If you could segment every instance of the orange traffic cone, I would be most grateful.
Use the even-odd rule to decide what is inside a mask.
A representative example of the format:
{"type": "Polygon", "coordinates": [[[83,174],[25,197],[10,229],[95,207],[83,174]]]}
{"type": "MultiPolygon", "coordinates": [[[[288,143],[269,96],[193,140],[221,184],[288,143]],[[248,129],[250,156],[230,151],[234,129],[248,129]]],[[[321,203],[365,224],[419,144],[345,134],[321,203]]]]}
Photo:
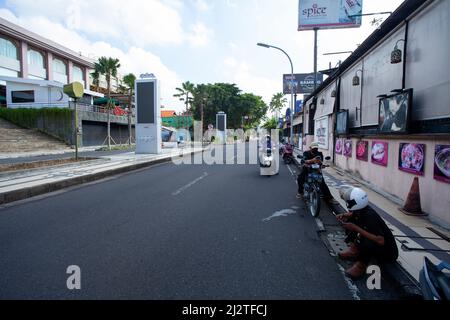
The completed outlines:
{"type": "Polygon", "coordinates": [[[407,215],[418,216],[427,216],[427,214],[422,211],[420,197],[419,178],[415,177],[411,188],[409,193],[405,204],[403,208],[400,208],[400,212],[401,211],[407,215]]]}

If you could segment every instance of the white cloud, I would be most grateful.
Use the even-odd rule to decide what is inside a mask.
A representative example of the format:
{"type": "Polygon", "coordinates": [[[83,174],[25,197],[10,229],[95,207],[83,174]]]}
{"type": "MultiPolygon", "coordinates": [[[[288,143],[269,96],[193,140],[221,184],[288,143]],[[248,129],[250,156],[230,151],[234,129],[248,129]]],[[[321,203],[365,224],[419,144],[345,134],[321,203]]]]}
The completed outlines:
{"type": "Polygon", "coordinates": [[[199,22],[197,22],[192,28],[191,30],[192,32],[188,37],[190,44],[194,47],[203,47],[209,44],[214,36],[214,32],[210,29],[207,28],[203,23],[199,22]]]}
{"type": "Polygon", "coordinates": [[[120,59],[121,66],[120,73],[123,75],[127,73],[132,72],[138,76],[143,73],[148,72],[154,73],[158,78],[162,80],[161,94],[163,99],[162,104],[181,111],[183,107],[179,101],[172,97],[174,90],[182,81],[179,75],[164,64],[159,57],[151,52],[135,46],[131,46],[127,50],[123,50],[103,41],[92,42],[75,32],[56,22],[53,22],[44,17],[18,17],[9,11],[4,9],[0,9],[0,16],[14,23],[16,23],[42,36],[50,39],[77,52],[83,52],[83,54],[99,57],[104,55],[120,59]]]}
{"type": "MultiPolygon", "coordinates": [[[[120,0],[21,0],[7,0],[5,4],[21,17],[32,18],[38,16],[43,16],[54,22],[59,23],[65,27],[83,34],[87,36],[106,41],[116,41],[130,46],[147,47],[154,45],[178,45],[187,40],[195,46],[202,46],[207,44],[213,33],[201,23],[195,24],[192,28],[192,33],[186,32],[183,28],[180,12],[184,4],[178,0],[128,0],[124,2],[120,0]]],[[[208,5],[202,1],[198,1],[198,6],[205,9],[208,5]]]]}
{"type": "Polygon", "coordinates": [[[210,9],[210,5],[204,0],[195,0],[194,4],[197,9],[198,10],[204,12],[209,10],[210,9]]]}
{"type": "Polygon", "coordinates": [[[280,91],[281,84],[278,82],[271,79],[260,76],[254,73],[249,63],[244,61],[238,62],[236,58],[230,56],[224,59],[224,67],[223,72],[228,81],[234,83],[244,92],[249,92],[261,96],[266,103],[268,104],[275,93],[280,91]]]}

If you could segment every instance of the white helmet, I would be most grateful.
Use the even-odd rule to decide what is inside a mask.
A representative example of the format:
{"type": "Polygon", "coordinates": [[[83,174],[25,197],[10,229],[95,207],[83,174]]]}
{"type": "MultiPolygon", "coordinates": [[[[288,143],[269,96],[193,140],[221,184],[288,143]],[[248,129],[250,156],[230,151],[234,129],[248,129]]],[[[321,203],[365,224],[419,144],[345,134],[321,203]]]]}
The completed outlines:
{"type": "Polygon", "coordinates": [[[342,199],[346,202],[347,206],[347,209],[353,211],[361,210],[367,207],[369,203],[369,201],[367,193],[363,190],[359,188],[356,188],[348,186],[345,186],[340,189],[340,194],[342,199]]]}

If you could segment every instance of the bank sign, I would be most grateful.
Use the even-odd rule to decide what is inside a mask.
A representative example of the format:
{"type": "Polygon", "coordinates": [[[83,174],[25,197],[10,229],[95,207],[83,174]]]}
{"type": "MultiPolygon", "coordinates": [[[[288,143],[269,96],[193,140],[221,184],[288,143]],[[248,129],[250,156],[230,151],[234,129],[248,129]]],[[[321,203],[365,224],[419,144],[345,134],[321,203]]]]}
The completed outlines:
{"type": "MultiPolygon", "coordinates": [[[[291,80],[292,78],[290,74],[283,75],[283,94],[291,94],[291,86],[294,85],[294,93],[299,94],[309,94],[313,93],[314,89],[314,73],[310,73],[308,74],[294,74],[294,78],[292,82],[291,80]]],[[[317,88],[323,83],[323,74],[319,73],[317,75],[317,88]]]]}
{"type": "Polygon", "coordinates": [[[354,16],[362,14],[362,4],[363,0],[299,0],[299,16],[298,31],[318,29],[328,29],[341,28],[360,27],[361,25],[361,16],[354,16]]]}

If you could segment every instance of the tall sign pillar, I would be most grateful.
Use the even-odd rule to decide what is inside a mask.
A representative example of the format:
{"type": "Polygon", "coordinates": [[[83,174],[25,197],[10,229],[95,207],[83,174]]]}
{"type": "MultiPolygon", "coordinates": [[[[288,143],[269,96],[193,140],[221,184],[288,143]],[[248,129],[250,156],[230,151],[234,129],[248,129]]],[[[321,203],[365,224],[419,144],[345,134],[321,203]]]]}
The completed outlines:
{"type": "Polygon", "coordinates": [[[141,79],[137,80],[135,86],[136,123],[136,154],[159,154],[162,150],[162,139],[161,124],[159,80],[157,80],[153,74],[141,75],[141,79]]]}
{"type": "Polygon", "coordinates": [[[225,143],[227,142],[227,115],[223,112],[219,112],[216,116],[216,121],[217,135],[220,140],[218,141],[225,143]]]}

